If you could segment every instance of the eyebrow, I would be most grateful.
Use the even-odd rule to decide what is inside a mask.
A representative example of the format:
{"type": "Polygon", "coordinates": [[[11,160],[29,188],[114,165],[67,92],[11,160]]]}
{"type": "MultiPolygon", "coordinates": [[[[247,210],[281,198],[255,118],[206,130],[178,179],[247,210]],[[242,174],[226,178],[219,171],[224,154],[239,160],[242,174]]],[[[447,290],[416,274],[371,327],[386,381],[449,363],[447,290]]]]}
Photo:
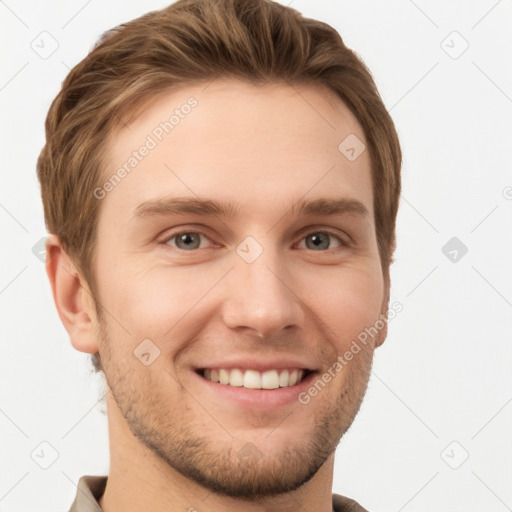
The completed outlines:
{"type": "MultiPolygon", "coordinates": [[[[240,214],[239,206],[232,202],[223,203],[212,199],[185,197],[175,197],[173,198],[161,198],[148,201],[143,203],[136,208],[133,216],[137,219],[157,216],[186,214],[203,215],[213,215],[225,218],[233,218],[240,214]]],[[[369,212],[365,205],[358,200],[346,198],[320,198],[313,200],[300,200],[293,205],[289,213],[285,215],[310,216],[326,216],[353,213],[366,217],[370,216],[369,212]]]]}

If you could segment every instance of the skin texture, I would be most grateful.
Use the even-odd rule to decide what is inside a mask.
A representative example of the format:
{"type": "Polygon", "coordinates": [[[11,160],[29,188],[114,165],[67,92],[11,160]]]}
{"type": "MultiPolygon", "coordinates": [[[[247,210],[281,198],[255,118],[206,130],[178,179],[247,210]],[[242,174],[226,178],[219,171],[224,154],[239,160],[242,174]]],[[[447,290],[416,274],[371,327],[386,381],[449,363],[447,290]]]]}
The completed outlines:
{"type": "Polygon", "coordinates": [[[199,103],[101,202],[94,271],[99,285],[95,304],[85,283],[55,236],[49,237],[47,268],[59,314],[77,351],[101,354],[106,375],[111,464],[107,486],[99,505],[107,512],[145,510],[252,511],[331,510],[334,449],[353,421],[366,390],[374,350],[387,337],[385,327],[306,405],[294,402],[271,410],[243,408],[211,391],[192,370],[237,355],[249,358],[297,357],[322,375],[364,330],[388,311],[389,283],[382,274],[375,231],[369,152],[365,151],[352,163],[337,148],[350,133],[365,141],[360,125],[342,101],[320,85],[291,86],[279,83],[262,86],[226,78],[161,94],[129,126],[111,134],[106,178],[110,177],[169,115],[193,96],[199,103]],[[194,214],[133,217],[137,207],[146,201],[175,197],[207,198],[234,203],[240,210],[234,218],[194,214]],[[354,213],[300,217],[291,213],[294,203],[319,198],[357,200],[366,207],[369,217],[354,213]],[[133,352],[147,338],[161,350],[158,357],[146,367],[133,352]],[[249,264],[235,250],[250,235],[264,252],[249,264]],[[188,246],[172,235],[191,233],[188,246]],[[315,235],[322,237],[320,248],[311,242],[315,235]],[[330,229],[332,236],[317,233],[330,229]]]}

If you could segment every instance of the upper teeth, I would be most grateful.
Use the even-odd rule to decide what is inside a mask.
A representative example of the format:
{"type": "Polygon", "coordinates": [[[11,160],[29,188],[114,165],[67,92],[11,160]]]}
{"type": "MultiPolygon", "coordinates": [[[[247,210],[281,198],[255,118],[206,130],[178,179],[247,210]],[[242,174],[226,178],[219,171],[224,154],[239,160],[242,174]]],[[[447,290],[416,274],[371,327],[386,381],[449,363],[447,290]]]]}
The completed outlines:
{"type": "Polygon", "coordinates": [[[281,387],[289,387],[301,382],[304,375],[304,370],[300,369],[288,370],[289,369],[279,370],[275,369],[261,372],[255,370],[227,369],[204,369],[204,377],[209,380],[222,384],[253,389],[275,389],[281,387]]]}

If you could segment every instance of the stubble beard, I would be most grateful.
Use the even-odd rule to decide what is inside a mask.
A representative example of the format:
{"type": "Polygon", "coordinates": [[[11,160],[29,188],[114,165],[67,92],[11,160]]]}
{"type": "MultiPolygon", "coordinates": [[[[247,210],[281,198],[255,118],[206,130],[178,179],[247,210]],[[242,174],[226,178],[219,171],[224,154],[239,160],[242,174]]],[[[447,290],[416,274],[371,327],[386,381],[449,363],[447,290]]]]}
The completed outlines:
{"type": "MultiPolygon", "coordinates": [[[[240,442],[234,443],[235,439],[226,435],[227,442],[222,445],[213,441],[208,432],[201,432],[197,424],[183,420],[184,416],[175,413],[159,401],[158,386],[149,367],[144,367],[142,373],[136,365],[140,363],[134,359],[128,364],[130,371],[122,362],[132,354],[123,353],[119,359],[112,355],[106,319],[99,314],[101,358],[106,380],[116,404],[133,435],[161,461],[182,475],[216,494],[253,501],[259,501],[298,489],[313,477],[337,447],[341,438],[352,424],[366,392],[373,359],[373,348],[362,351],[342,370],[344,381],[342,390],[335,398],[329,393],[328,386],[311,400],[324,400],[325,404],[309,432],[304,432],[299,439],[268,453],[249,442],[249,456],[240,457],[240,442]]],[[[287,423],[300,421],[301,415],[308,414],[308,406],[297,403],[296,408],[277,428],[286,428],[287,423]]],[[[181,396],[194,403],[186,391],[181,396]]],[[[215,424],[212,419],[212,432],[217,429],[215,424]]]]}

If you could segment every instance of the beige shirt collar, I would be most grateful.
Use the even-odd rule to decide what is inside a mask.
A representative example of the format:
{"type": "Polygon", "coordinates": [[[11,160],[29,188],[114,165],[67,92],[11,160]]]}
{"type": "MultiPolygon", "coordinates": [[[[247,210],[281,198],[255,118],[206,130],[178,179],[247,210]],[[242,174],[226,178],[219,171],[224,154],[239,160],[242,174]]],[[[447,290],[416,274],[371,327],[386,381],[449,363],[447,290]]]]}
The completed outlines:
{"type": "Polygon", "coordinates": [[[107,481],[108,476],[97,476],[85,475],[80,478],[78,484],[75,499],[68,512],[98,512],[102,510],[98,502],[104,491],[107,481]]]}

